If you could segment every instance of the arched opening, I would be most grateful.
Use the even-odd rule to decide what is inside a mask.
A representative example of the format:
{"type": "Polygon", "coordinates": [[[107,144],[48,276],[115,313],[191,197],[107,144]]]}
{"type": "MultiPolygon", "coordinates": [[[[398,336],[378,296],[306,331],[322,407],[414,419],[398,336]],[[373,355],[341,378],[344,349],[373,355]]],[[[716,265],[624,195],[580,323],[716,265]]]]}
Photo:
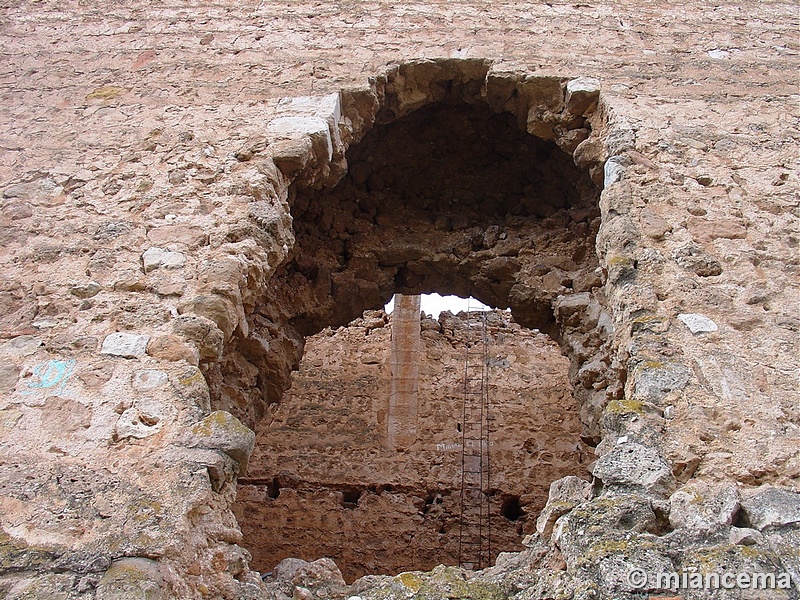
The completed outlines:
{"type": "MultiPolygon", "coordinates": [[[[570,95],[566,81],[546,78],[534,81],[520,77],[492,83],[485,73],[444,73],[413,106],[402,100],[399,88],[413,73],[401,68],[381,84],[372,126],[364,125],[346,152],[347,169],[334,187],[321,186],[318,179],[298,176],[289,191],[296,245],[271,280],[261,301],[251,308],[249,337],[234,340],[231,349],[207,376],[217,403],[249,421],[277,423],[287,445],[300,434],[316,438],[296,446],[310,451],[308,456],[275,453],[281,460],[258,475],[253,468],[240,478],[241,501],[237,513],[248,546],[259,525],[250,528],[253,512],[246,502],[283,502],[279,521],[298,524],[297,529],[320,545],[319,531],[349,528],[340,510],[363,517],[360,511],[394,504],[399,519],[430,521],[430,530],[408,531],[390,548],[360,540],[362,561],[349,575],[431,566],[419,560],[427,548],[439,545],[445,555],[434,562],[456,562],[446,540],[454,538],[454,488],[435,479],[399,477],[398,466],[411,465],[411,472],[436,464],[436,443],[445,449],[453,443],[437,427],[453,436],[462,426],[458,419],[432,419],[416,430],[414,440],[395,447],[386,441],[386,419],[377,409],[369,420],[344,402],[336,419],[311,400],[291,406],[292,371],[297,382],[309,368],[301,362],[304,344],[318,336],[334,338],[348,322],[364,340],[389,324],[385,316],[364,311],[380,309],[394,293],[415,294],[434,292],[474,297],[491,306],[511,309],[511,317],[495,313],[494,342],[523,339],[561,361],[558,378],[544,380],[560,390],[559,407],[571,421],[563,448],[533,436],[515,438],[508,456],[525,452],[528,465],[551,465],[560,456],[571,455],[571,469],[556,469],[540,477],[520,473],[520,485],[499,486],[491,491],[491,509],[518,545],[521,535],[531,531],[551,480],[581,471],[586,447],[600,441],[598,415],[609,398],[619,394],[624,376],[604,346],[610,326],[598,291],[604,280],[595,255],[595,237],[601,224],[598,203],[602,176],[592,124],[602,121],[596,116],[597,93],[570,95]],[[320,507],[316,514],[292,512],[292,499],[320,507]],[[410,551],[402,566],[390,561],[400,544],[410,551]],[[411,459],[418,439],[426,446],[422,461],[411,459]],[[319,481],[320,464],[324,473],[340,475],[336,481],[319,481]],[[371,478],[353,470],[353,465],[376,472],[371,478]],[[356,437],[365,444],[348,455],[356,437]],[[326,431],[301,431],[310,423],[326,431]],[[414,543],[429,534],[434,542],[414,543]]],[[[422,332],[458,340],[458,317],[452,315],[419,325],[422,332]]],[[[498,354],[493,369],[503,369],[509,358],[498,354]]],[[[535,371],[529,364],[520,367],[520,378],[535,371]]],[[[339,362],[352,359],[354,354],[339,350],[339,362]]],[[[520,403],[521,414],[532,409],[531,402],[520,403]]],[[[335,180],[338,165],[333,162],[328,171],[335,180]]]]}

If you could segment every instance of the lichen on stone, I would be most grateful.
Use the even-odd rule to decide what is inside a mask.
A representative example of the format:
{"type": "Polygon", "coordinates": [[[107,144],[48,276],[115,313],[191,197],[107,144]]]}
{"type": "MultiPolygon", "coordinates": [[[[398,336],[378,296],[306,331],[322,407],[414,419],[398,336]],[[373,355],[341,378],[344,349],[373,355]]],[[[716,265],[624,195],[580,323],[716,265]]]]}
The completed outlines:
{"type": "Polygon", "coordinates": [[[644,413],[644,403],[639,400],[635,400],[628,398],[624,398],[620,399],[614,399],[607,405],[605,410],[611,414],[621,415],[626,414],[638,414],[640,415],[644,413]]]}

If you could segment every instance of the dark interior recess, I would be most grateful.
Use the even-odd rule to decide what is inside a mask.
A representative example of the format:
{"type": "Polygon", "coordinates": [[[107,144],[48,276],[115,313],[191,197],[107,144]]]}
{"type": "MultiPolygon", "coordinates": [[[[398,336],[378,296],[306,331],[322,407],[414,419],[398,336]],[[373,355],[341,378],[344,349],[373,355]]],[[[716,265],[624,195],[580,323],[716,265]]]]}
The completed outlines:
{"type": "Polygon", "coordinates": [[[526,515],[520,503],[520,498],[517,496],[507,496],[503,498],[501,508],[501,515],[509,521],[517,521],[526,515]]]}

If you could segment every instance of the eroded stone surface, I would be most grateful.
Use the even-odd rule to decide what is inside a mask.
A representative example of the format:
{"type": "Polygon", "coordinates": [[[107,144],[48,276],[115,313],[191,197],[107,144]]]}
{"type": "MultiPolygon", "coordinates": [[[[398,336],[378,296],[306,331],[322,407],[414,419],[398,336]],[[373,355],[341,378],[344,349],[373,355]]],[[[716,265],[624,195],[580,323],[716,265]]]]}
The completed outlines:
{"type": "MultiPolygon", "coordinates": [[[[254,598],[266,593],[249,568],[230,509],[236,470],[222,449],[186,448],[182,434],[216,408],[233,410],[255,424],[270,398],[278,399],[301,352],[303,334],[281,327],[293,298],[278,296],[274,314],[258,315],[271,277],[297,247],[291,225],[288,172],[309,188],[335,184],[344,171],[343,148],[317,155],[310,137],[287,149],[261,142],[281,97],[341,94],[341,144],[358,142],[376,121],[387,123],[430,102],[484,96],[492,111],[506,111],[521,128],[566,150],[599,186],[608,156],[628,156],[624,176],[602,192],[597,217],[576,212],[568,246],[596,231],[577,270],[517,252],[479,275],[487,279],[520,268],[523,285],[508,293],[521,319],[551,314],[556,297],[589,290],[609,321],[604,349],[585,328],[563,340],[588,386],[582,405],[590,442],[626,435],[659,450],[679,481],[724,479],[753,489],[766,484],[798,489],[797,342],[797,185],[795,4],[777,1],[744,8],[738,5],[639,3],[624,5],[520,3],[482,7],[469,2],[337,5],[246,3],[204,6],[201,18],[179,5],[144,11],[137,3],[109,7],[14,3],[1,9],[7,80],[0,175],[1,307],[2,360],[12,366],[0,404],[3,413],[1,521],[2,593],[12,598],[69,596],[90,599],[113,559],[149,557],[165,569],[164,596],[254,598]],[[179,353],[169,343],[133,361],[102,355],[90,344],[71,349],[65,338],[105,338],[111,330],[168,339],[176,312],[209,318],[223,337],[222,366],[215,362],[213,338],[198,369],[200,350],[179,353]],[[162,369],[170,378],[159,399],[172,407],[161,432],[142,441],[113,440],[116,419],[133,405],[132,371],[144,368],[162,369]],[[567,119],[561,85],[581,74],[601,79],[601,92],[591,129],[567,119]],[[51,397],[73,400],[93,411],[89,427],[42,427],[42,415],[51,397]],[[192,255],[185,268],[142,273],[141,254],[154,246],[192,255]],[[492,70],[480,59],[383,68],[411,56],[504,57],[492,70]],[[708,316],[722,333],[695,336],[674,318],[690,311],[708,316]],[[646,208],[671,226],[639,231],[646,208]],[[94,280],[99,294],[81,298],[69,290],[94,280]],[[257,358],[273,352],[271,371],[257,358]],[[292,163],[279,171],[272,156],[292,163]]],[[[625,589],[612,589],[592,566],[605,557],[640,556],[666,545],[680,568],[698,565],[737,570],[794,569],[798,538],[790,529],[767,532],[768,547],[719,544],[666,533],[657,526],[636,536],[607,539],[592,524],[619,530],[596,515],[626,515],[650,523],[643,499],[631,510],[582,511],[561,518],[591,532],[580,539],[566,526],[559,540],[568,569],[541,543],[486,577],[506,595],[625,597],[625,589]]],[[[297,265],[317,282],[319,298],[377,295],[355,263],[328,280],[323,260],[297,265]]],[[[415,578],[374,582],[383,594],[414,594],[415,578]]],[[[335,238],[334,256],[344,256],[356,234],[335,238]]],[[[412,253],[400,262],[409,274],[421,274],[412,253]]],[[[439,571],[436,579],[444,586],[465,574],[439,571]]]]}
{"type": "Polygon", "coordinates": [[[768,528],[789,525],[796,525],[800,520],[800,494],[789,490],[774,488],[766,488],[761,491],[743,500],[743,509],[748,523],[755,528],[762,531],[768,528]]]}
{"type": "Polygon", "coordinates": [[[667,465],[654,449],[646,447],[634,442],[619,443],[610,451],[602,456],[593,466],[592,473],[610,488],[626,488],[630,487],[639,488],[649,491],[654,489],[667,487],[671,478],[671,473],[667,465]]]}
{"type": "Polygon", "coordinates": [[[107,336],[104,340],[101,349],[101,353],[116,356],[127,358],[135,358],[144,355],[149,341],[149,336],[141,334],[113,333],[107,336]]]}

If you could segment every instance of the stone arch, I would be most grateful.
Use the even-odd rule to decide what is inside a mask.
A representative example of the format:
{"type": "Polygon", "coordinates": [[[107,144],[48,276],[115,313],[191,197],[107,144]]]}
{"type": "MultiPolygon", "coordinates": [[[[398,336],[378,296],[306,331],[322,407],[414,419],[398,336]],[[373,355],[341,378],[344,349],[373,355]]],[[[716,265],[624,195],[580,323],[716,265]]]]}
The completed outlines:
{"type": "MultiPolygon", "coordinates": [[[[318,98],[298,98],[281,101],[276,118],[268,125],[268,147],[291,215],[294,243],[263,289],[244,309],[244,325],[236,327],[219,360],[205,367],[215,408],[230,411],[252,427],[269,404],[279,401],[301,359],[305,338],[328,326],[344,325],[368,309],[380,307],[395,293],[440,292],[474,296],[494,306],[508,307],[520,325],[542,330],[558,341],[572,365],[569,373],[581,419],[583,440],[595,446],[601,439],[600,413],[610,400],[621,397],[626,370],[615,354],[612,320],[605,307],[602,289],[608,273],[598,260],[596,241],[601,225],[600,196],[606,176],[606,140],[613,129],[596,81],[533,76],[496,69],[486,61],[433,60],[401,64],[370,81],[369,87],[318,98]]],[[[275,235],[265,200],[256,200],[250,210],[258,226],[275,235]]],[[[611,160],[608,176],[618,177],[611,160]]],[[[243,152],[241,163],[254,160],[243,152]]]]}

